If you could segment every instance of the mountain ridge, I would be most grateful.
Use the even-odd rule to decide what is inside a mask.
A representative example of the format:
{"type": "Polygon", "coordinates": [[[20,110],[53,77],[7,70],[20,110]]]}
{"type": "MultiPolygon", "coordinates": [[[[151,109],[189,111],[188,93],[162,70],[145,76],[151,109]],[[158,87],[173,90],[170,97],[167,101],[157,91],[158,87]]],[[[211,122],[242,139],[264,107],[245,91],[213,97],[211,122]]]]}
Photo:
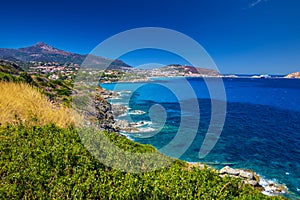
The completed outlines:
{"type": "MultiPolygon", "coordinates": [[[[6,60],[18,63],[18,62],[22,62],[25,67],[24,63],[35,62],[45,62],[70,63],[78,64],[79,65],[84,64],[84,67],[90,68],[101,69],[111,69],[115,70],[130,69],[134,70],[135,68],[118,59],[115,60],[98,56],[91,54],[82,54],[74,53],[59,49],[49,45],[43,42],[38,42],[33,45],[28,47],[14,48],[0,48],[0,59],[6,60]]],[[[178,64],[170,64],[153,71],[153,74],[158,73],[164,75],[168,72],[174,75],[175,74],[187,75],[200,74],[212,76],[219,76],[220,74],[215,70],[206,68],[202,68],[191,66],[185,66],[178,64]]]]}
{"type": "Polygon", "coordinates": [[[131,67],[131,66],[118,59],[115,60],[94,55],[90,54],[81,54],[69,52],[53,47],[43,42],[39,42],[31,46],[19,48],[0,48],[0,59],[16,62],[16,61],[27,62],[35,61],[36,62],[47,62],[70,63],[74,63],[80,65],[88,58],[88,65],[87,67],[96,68],[106,67],[108,64],[110,69],[119,69],[122,67],[131,67]]]}

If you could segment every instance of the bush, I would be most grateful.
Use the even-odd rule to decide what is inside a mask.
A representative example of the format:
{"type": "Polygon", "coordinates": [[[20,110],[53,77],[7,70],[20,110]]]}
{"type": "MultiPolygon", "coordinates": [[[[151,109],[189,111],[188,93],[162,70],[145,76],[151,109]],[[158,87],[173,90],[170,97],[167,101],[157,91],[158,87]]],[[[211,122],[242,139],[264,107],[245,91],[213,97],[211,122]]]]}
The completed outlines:
{"type": "Polygon", "coordinates": [[[15,81],[13,82],[17,81],[17,78],[11,75],[6,73],[0,72],[0,81],[4,81],[8,82],[15,81]]]}

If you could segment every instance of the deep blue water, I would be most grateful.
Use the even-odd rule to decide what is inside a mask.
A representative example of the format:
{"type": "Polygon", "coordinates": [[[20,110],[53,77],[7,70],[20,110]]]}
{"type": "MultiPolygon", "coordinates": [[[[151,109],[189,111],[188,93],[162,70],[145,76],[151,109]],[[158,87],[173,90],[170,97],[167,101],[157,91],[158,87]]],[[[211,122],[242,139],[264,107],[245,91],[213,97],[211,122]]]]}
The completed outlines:
{"type": "MultiPolygon", "coordinates": [[[[158,133],[146,132],[127,134],[130,138],[141,143],[151,144],[160,150],[171,142],[179,129],[181,117],[187,116],[188,121],[184,121],[187,133],[193,124],[198,123],[197,133],[190,146],[180,158],[187,161],[196,162],[207,162],[215,167],[220,168],[227,164],[232,164],[233,167],[251,169],[267,179],[273,179],[280,183],[285,184],[294,195],[300,197],[300,80],[290,79],[272,79],[228,78],[223,79],[227,99],[222,99],[222,94],[211,99],[208,89],[207,84],[217,91],[219,82],[212,78],[205,81],[200,78],[171,78],[167,79],[157,79],[150,83],[129,83],[107,84],[102,85],[107,89],[119,91],[128,90],[132,92],[121,92],[121,98],[111,102],[125,104],[126,99],[131,110],[142,110],[147,113],[143,115],[133,115],[120,117],[128,120],[130,116],[132,121],[150,121],[149,112],[151,106],[159,104],[166,110],[166,121],[161,128],[155,122],[143,128],[161,129],[158,133]],[[212,151],[205,158],[199,159],[199,152],[211,120],[211,102],[223,102],[227,104],[225,123],[220,137],[212,151]],[[193,103],[197,98],[199,113],[193,103]],[[195,94],[192,94],[186,86],[187,82],[195,94]],[[182,111],[182,104],[191,106],[182,111]],[[200,115],[200,121],[197,120],[200,115]]],[[[172,153],[163,151],[166,155],[171,155],[185,145],[186,140],[183,140],[171,149],[172,153]]]]}

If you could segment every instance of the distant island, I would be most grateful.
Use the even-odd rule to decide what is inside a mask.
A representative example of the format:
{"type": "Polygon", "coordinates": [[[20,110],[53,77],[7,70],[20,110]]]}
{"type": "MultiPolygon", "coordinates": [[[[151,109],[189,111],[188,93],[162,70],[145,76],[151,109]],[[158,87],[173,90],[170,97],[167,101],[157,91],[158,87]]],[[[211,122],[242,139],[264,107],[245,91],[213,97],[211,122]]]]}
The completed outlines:
{"type": "Polygon", "coordinates": [[[291,73],[285,76],[284,78],[300,78],[300,72],[293,72],[295,73],[291,73]]]}

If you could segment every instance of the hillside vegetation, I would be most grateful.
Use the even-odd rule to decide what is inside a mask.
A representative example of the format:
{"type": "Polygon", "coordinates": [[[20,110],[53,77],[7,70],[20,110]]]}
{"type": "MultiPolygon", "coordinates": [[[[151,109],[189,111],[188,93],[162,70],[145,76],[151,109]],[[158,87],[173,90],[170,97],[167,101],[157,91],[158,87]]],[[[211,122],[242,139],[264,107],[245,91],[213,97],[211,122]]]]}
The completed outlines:
{"type": "Polygon", "coordinates": [[[69,126],[73,124],[72,114],[71,110],[62,105],[58,106],[53,104],[47,100],[45,95],[44,95],[36,88],[25,83],[1,82],[0,80],[0,123],[5,125],[6,124],[15,124],[38,125],[45,125],[51,123],[53,123],[61,127],[65,127],[69,126]]]}
{"type": "MultiPolygon", "coordinates": [[[[238,179],[228,178],[222,178],[214,171],[210,169],[200,169],[198,168],[186,169],[183,162],[175,162],[171,166],[161,170],[152,172],[132,174],[114,170],[105,166],[92,157],[82,144],[76,131],[72,128],[62,129],[52,125],[40,127],[11,126],[0,128],[0,147],[1,151],[0,166],[0,199],[32,199],[36,198],[47,199],[227,199],[280,199],[280,197],[268,197],[255,190],[250,187],[242,186],[238,179]]],[[[120,148],[125,149],[130,151],[141,152],[153,151],[153,148],[130,141],[124,137],[113,134],[108,134],[100,131],[99,134],[103,134],[116,142],[120,148]]]]}
{"type": "Polygon", "coordinates": [[[39,88],[40,92],[46,95],[48,99],[57,102],[61,103],[68,107],[71,107],[71,99],[70,95],[72,94],[72,85],[73,81],[69,80],[52,80],[46,77],[48,75],[38,74],[34,75],[30,75],[25,71],[23,71],[21,67],[17,63],[1,60],[0,61],[0,81],[5,82],[26,83],[37,88],[39,88]]]}

